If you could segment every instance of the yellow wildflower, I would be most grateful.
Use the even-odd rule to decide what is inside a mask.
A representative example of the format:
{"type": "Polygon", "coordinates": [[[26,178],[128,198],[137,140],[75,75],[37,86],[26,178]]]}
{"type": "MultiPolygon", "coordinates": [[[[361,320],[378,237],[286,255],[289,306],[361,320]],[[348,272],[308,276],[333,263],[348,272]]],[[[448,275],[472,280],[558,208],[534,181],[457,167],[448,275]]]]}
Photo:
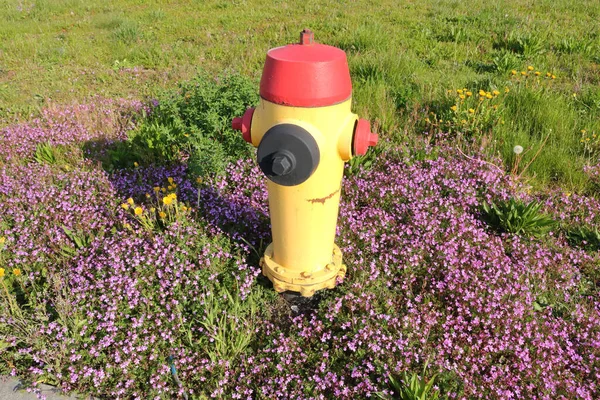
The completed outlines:
{"type": "Polygon", "coordinates": [[[467,121],[464,119],[462,119],[461,122],[463,124],[465,124],[467,121]]]}
{"type": "Polygon", "coordinates": [[[463,90],[462,89],[458,89],[456,90],[458,94],[462,94],[463,92],[463,90]]]}
{"type": "Polygon", "coordinates": [[[156,193],[158,193],[160,191],[160,187],[157,186],[153,188],[156,193]]]}
{"type": "Polygon", "coordinates": [[[139,167],[139,166],[138,162],[134,162],[134,166],[135,168],[139,167]]]}
{"type": "Polygon", "coordinates": [[[148,193],[145,194],[146,198],[150,198],[152,196],[148,193]]]}
{"type": "Polygon", "coordinates": [[[523,76],[527,75],[527,72],[525,71],[521,71],[521,75],[523,76]]]}
{"type": "Polygon", "coordinates": [[[176,193],[172,193],[169,195],[172,199],[173,200],[177,200],[177,196],[176,193]]]}
{"type": "Polygon", "coordinates": [[[162,201],[163,201],[163,204],[168,205],[170,205],[171,204],[173,200],[170,196],[165,196],[167,197],[164,197],[162,201]]]}
{"type": "Polygon", "coordinates": [[[485,97],[479,97],[479,101],[484,101],[485,99],[485,97]]]}
{"type": "Polygon", "coordinates": [[[495,110],[497,110],[498,106],[497,105],[493,105],[492,108],[495,110]]]}
{"type": "Polygon", "coordinates": [[[173,178],[172,177],[168,177],[167,179],[170,184],[174,183],[173,182],[173,178]]]}
{"type": "Polygon", "coordinates": [[[127,199],[127,203],[129,203],[131,205],[135,204],[134,203],[134,201],[131,197],[127,199]]]}
{"type": "Polygon", "coordinates": [[[186,212],[188,208],[184,205],[181,207],[181,210],[185,212],[185,210],[186,212]]]}
{"type": "Polygon", "coordinates": [[[512,70],[511,73],[512,75],[516,75],[517,73],[517,71],[516,70],[512,70]]]}
{"type": "Polygon", "coordinates": [[[527,69],[529,71],[533,71],[534,69],[534,67],[532,66],[528,66],[527,69]]]}
{"type": "Polygon", "coordinates": [[[583,129],[582,131],[581,129],[581,133],[584,134],[586,133],[586,130],[583,129]]]}
{"type": "Polygon", "coordinates": [[[161,188],[161,190],[164,194],[166,192],[166,188],[162,187],[164,188],[161,188]]]}
{"type": "Polygon", "coordinates": [[[153,207],[151,209],[150,207],[150,212],[153,213],[154,213],[156,209],[153,207]]]}
{"type": "Polygon", "coordinates": [[[491,93],[493,93],[493,95],[497,96],[501,93],[497,90],[495,90],[491,93]]]}
{"type": "Polygon", "coordinates": [[[6,237],[2,236],[1,238],[0,236],[0,245],[3,245],[6,241],[6,237]]]}
{"type": "Polygon", "coordinates": [[[551,77],[553,75],[549,72],[547,72],[546,75],[547,77],[551,77]]]}
{"type": "Polygon", "coordinates": [[[201,177],[197,177],[196,180],[196,181],[198,184],[202,183],[202,178],[201,177]]]}
{"type": "Polygon", "coordinates": [[[504,92],[507,93],[510,91],[508,87],[505,87],[505,88],[504,92]]]}
{"type": "Polygon", "coordinates": [[[170,184],[167,188],[168,192],[169,191],[173,190],[173,186],[171,185],[170,184]]]}
{"type": "Polygon", "coordinates": [[[161,211],[160,213],[159,211],[159,216],[162,220],[163,219],[166,217],[166,213],[161,211]]]}
{"type": "Polygon", "coordinates": [[[487,93],[486,96],[486,98],[491,99],[493,97],[491,93],[487,93]]]}
{"type": "Polygon", "coordinates": [[[483,90],[479,90],[479,95],[481,96],[485,96],[486,94],[487,93],[483,90]]]}
{"type": "Polygon", "coordinates": [[[467,111],[472,114],[473,113],[476,111],[472,108],[471,108],[467,111]]]}
{"type": "Polygon", "coordinates": [[[141,215],[143,213],[143,209],[140,207],[136,207],[134,211],[135,215],[141,215]]]}
{"type": "Polygon", "coordinates": [[[13,270],[13,274],[16,276],[20,276],[21,274],[21,270],[18,268],[14,268],[13,270]]]}
{"type": "Polygon", "coordinates": [[[460,94],[459,97],[461,100],[464,100],[466,96],[464,94],[460,94]]]}
{"type": "Polygon", "coordinates": [[[5,274],[5,270],[4,268],[0,268],[0,278],[4,276],[5,274]]]}
{"type": "Polygon", "coordinates": [[[451,108],[452,111],[456,111],[457,110],[457,106],[455,105],[454,104],[451,108]]]}
{"type": "Polygon", "coordinates": [[[130,229],[130,230],[132,229],[130,224],[129,223],[125,223],[124,226],[126,229],[130,229]]]}
{"type": "Polygon", "coordinates": [[[126,203],[122,203],[121,206],[123,209],[128,210],[129,208],[129,204],[126,203]]]}
{"type": "Polygon", "coordinates": [[[557,76],[553,75],[552,74],[551,79],[555,79],[556,77],[557,76]]]}
{"type": "Polygon", "coordinates": [[[536,71],[535,74],[536,76],[540,76],[541,73],[538,71],[536,71]]]}
{"type": "Polygon", "coordinates": [[[471,91],[467,91],[466,94],[467,98],[468,97],[472,96],[472,92],[471,91]]]}

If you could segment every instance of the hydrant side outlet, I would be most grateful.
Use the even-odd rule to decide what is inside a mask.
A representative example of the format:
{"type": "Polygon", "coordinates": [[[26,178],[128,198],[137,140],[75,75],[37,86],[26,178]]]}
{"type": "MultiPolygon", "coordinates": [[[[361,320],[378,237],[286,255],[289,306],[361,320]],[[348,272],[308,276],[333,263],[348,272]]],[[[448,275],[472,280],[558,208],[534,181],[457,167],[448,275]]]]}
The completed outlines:
{"type": "Polygon", "coordinates": [[[263,172],[271,181],[284,186],[292,186],[301,184],[311,176],[319,163],[320,157],[319,148],[316,141],[312,135],[300,126],[292,124],[279,124],[269,129],[263,137],[258,148],[257,157],[259,166],[263,172]]]}

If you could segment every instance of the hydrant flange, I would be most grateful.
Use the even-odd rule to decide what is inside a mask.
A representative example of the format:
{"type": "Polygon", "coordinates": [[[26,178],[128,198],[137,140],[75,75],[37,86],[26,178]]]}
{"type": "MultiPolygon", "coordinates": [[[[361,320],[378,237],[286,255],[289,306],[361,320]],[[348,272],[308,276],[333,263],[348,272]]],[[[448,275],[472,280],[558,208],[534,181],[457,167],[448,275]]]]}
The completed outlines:
{"type": "Polygon", "coordinates": [[[313,295],[316,291],[327,288],[332,289],[336,286],[337,282],[344,279],[346,272],[346,267],[342,262],[342,254],[338,246],[334,244],[331,261],[323,269],[317,270],[308,269],[305,271],[300,271],[286,268],[276,263],[273,259],[273,244],[270,244],[265,251],[263,258],[260,261],[263,275],[273,282],[274,289],[278,292],[290,291],[299,292],[302,296],[309,297],[313,295]]]}

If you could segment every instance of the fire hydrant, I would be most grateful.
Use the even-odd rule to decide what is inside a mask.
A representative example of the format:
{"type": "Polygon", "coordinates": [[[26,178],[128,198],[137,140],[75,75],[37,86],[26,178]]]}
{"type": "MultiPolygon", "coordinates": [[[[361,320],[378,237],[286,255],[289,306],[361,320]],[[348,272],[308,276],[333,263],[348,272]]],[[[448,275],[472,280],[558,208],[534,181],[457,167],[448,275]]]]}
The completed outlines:
{"type": "Polygon", "coordinates": [[[339,247],[334,244],[344,163],[354,156],[365,154],[369,146],[375,146],[379,137],[370,131],[370,123],[351,112],[352,87],[346,56],[343,50],[330,46],[314,43],[314,34],[309,30],[303,30],[299,43],[268,50],[260,84],[260,99],[257,107],[248,109],[243,116],[232,121],[232,128],[241,131],[244,139],[256,147],[259,166],[268,179],[267,184],[273,241],[266,249],[261,261],[262,273],[272,282],[276,292],[295,291],[306,297],[312,296],[317,290],[335,287],[338,278],[344,279],[346,270],[339,247]]]}

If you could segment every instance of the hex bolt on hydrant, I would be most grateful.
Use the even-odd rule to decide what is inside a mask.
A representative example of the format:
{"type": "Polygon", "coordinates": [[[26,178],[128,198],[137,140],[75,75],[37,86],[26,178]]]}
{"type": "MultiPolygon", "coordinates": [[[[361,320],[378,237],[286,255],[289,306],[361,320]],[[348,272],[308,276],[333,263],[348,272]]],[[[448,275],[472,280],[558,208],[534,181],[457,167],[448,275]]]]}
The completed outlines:
{"type": "Polygon", "coordinates": [[[261,260],[262,272],[272,283],[276,292],[295,291],[306,297],[312,296],[317,290],[335,287],[337,278],[344,278],[346,270],[340,249],[334,244],[344,163],[356,155],[364,155],[369,147],[377,144],[378,136],[370,131],[370,123],[351,112],[352,87],[346,55],[342,50],[331,46],[315,43],[311,30],[303,30],[299,43],[268,50],[260,84],[260,100],[256,109],[249,108],[242,117],[232,120],[232,128],[241,131],[244,139],[257,147],[258,164],[268,179],[267,183],[273,242],[267,247],[261,260]]]}

